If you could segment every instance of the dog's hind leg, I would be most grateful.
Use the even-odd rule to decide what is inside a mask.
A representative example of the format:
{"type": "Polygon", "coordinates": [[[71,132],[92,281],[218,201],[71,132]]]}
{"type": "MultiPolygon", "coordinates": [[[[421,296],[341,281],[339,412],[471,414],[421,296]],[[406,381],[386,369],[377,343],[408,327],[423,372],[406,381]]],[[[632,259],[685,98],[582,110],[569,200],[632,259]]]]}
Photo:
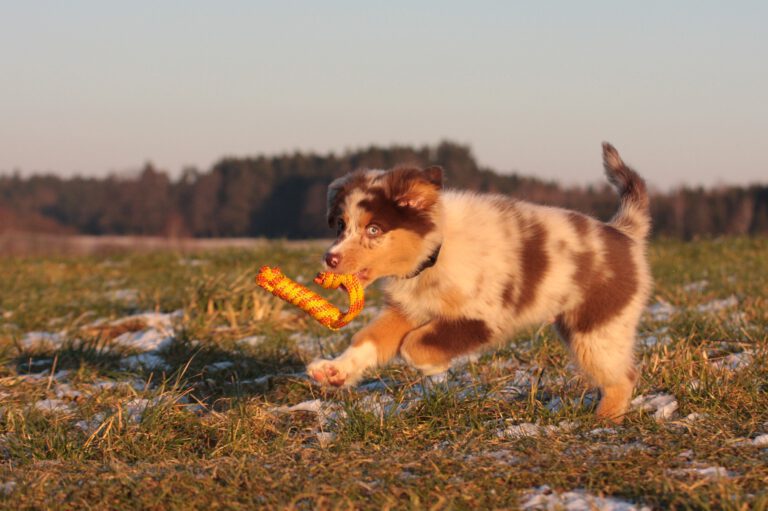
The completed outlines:
{"type": "Polygon", "coordinates": [[[396,354],[403,338],[414,326],[396,308],[387,308],[384,312],[356,334],[353,338],[352,344],[338,357],[332,360],[317,359],[308,365],[307,369],[308,375],[321,383],[328,383],[335,386],[353,385],[361,379],[365,370],[371,367],[386,363],[396,354]]]}
{"type": "Polygon", "coordinates": [[[629,327],[620,317],[611,323],[594,331],[583,333],[573,332],[565,323],[561,316],[556,323],[558,332],[567,344],[575,360],[584,372],[601,389],[601,399],[596,412],[598,417],[618,423],[622,421],[627,410],[637,378],[637,371],[634,358],[634,326],[629,327]]]}
{"type": "Polygon", "coordinates": [[[452,360],[462,355],[470,354],[491,340],[492,331],[483,320],[463,319],[450,320],[442,319],[432,321],[408,333],[405,337],[400,348],[400,353],[407,362],[427,375],[434,375],[445,371],[450,367],[452,360]]]}

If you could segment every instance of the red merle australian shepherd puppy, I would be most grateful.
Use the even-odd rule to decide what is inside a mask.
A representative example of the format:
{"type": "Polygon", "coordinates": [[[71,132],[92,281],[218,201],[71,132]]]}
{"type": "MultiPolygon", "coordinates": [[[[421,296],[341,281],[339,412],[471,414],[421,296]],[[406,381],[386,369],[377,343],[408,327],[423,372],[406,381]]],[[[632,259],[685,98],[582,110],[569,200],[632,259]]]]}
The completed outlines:
{"type": "Polygon", "coordinates": [[[626,411],[637,377],[634,350],[636,328],[652,282],[646,258],[646,238],[650,228],[649,203],[643,179],[624,163],[613,146],[604,143],[603,154],[606,176],[620,193],[620,208],[608,224],[572,211],[538,205],[502,196],[442,190],[442,171],[438,166],[424,169],[407,166],[388,170],[358,170],[334,181],[328,190],[328,221],[338,230],[338,237],[325,256],[325,263],[332,272],[355,273],[366,286],[378,279],[385,279],[386,307],[379,316],[354,336],[351,346],[336,359],[312,361],[307,371],[314,380],[336,386],[356,384],[367,369],[387,362],[397,354],[428,376],[446,371],[456,358],[489,348],[509,338],[516,329],[552,320],[579,366],[602,391],[597,415],[618,422],[626,411]]]}

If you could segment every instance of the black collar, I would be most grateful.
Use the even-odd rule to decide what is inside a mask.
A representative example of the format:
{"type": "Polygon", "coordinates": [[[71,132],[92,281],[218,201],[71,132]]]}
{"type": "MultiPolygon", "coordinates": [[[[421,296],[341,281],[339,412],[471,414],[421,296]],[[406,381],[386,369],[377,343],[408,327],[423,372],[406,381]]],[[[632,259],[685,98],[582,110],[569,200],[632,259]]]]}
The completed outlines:
{"type": "Polygon", "coordinates": [[[441,249],[442,243],[436,247],[436,248],[428,257],[428,258],[421,262],[421,263],[415,270],[404,277],[406,279],[413,278],[417,276],[425,270],[435,265],[441,249]]]}

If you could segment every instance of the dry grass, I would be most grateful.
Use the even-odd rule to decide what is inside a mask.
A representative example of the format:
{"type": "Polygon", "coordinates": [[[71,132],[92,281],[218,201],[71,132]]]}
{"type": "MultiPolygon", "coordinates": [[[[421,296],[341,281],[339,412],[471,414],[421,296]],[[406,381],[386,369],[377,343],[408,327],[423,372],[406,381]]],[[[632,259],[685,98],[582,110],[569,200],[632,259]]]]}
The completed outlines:
{"type": "MultiPolygon", "coordinates": [[[[695,243],[657,242],[651,252],[657,286],[653,302],[669,303],[644,318],[640,354],[644,369],[638,395],[670,394],[678,407],[669,417],[654,417],[655,409],[633,411],[622,427],[605,429],[592,418],[596,395],[570,368],[567,355],[548,327],[522,333],[506,347],[455,369],[444,381],[424,382],[413,370],[399,364],[373,373],[357,390],[325,390],[312,385],[303,373],[304,362],[341,351],[355,327],[334,335],[257,290],[252,279],[261,264],[279,262],[289,276],[312,277],[321,248],[277,245],[184,255],[167,252],[121,255],[4,259],[0,287],[0,503],[4,508],[139,509],[338,508],[459,509],[514,508],[527,501],[526,492],[546,484],[556,492],[577,490],[661,509],[768,509],[768,447],[753,444],[756,436],[768,433],[768,247],[767,241],[737,239],[695,243]],[[156,340],[156,350],[136,359],[130,340],[156,340]],[[131,316],[138,311],[181,312],[165,327],[153,316],[131,316]],[[28,332],[55,334],[34,343],[28,332]],[[288,409],[303,402],[304,411],[288,409]]],[[[368,320],[381,299],[374,289],[360,324],[368,320]]]]}

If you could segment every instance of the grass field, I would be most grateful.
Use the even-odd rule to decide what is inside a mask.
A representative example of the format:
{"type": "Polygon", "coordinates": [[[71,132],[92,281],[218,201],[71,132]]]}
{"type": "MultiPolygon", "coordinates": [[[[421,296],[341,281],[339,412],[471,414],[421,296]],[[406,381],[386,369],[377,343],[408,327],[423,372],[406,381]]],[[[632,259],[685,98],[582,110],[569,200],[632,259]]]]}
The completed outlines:
{"type": "Polygon", "coordinates": [[[657,285],[639,334],[638,353],[643,368],[633,411],[621,427],[601,425],[592,417],[597,395],[569,365],[567,354],[549,327],[522,332],[505,347],[455,368],[445,378],[426,381],[400,363],[371,373],[358,389],[330,391],[311,384],[302,370],[308,360],[341,352],[358,326],[370,320],[382,299],[374,288],[361,320],[333,334],[256,288],[253,277],[261,264],[280,263],[286,274],[310,280],[317,268],[322,246],[270,244],[262,248],[213,251],[191,255],[162,252],[91,257],[0,259],[0,507],[11,509],[251,509],[258,508],[483,509],[500,508],[555,509],[768,509],[768,240],[728,239],[690,243],[656,241],[650,251],[657,285]]]}

